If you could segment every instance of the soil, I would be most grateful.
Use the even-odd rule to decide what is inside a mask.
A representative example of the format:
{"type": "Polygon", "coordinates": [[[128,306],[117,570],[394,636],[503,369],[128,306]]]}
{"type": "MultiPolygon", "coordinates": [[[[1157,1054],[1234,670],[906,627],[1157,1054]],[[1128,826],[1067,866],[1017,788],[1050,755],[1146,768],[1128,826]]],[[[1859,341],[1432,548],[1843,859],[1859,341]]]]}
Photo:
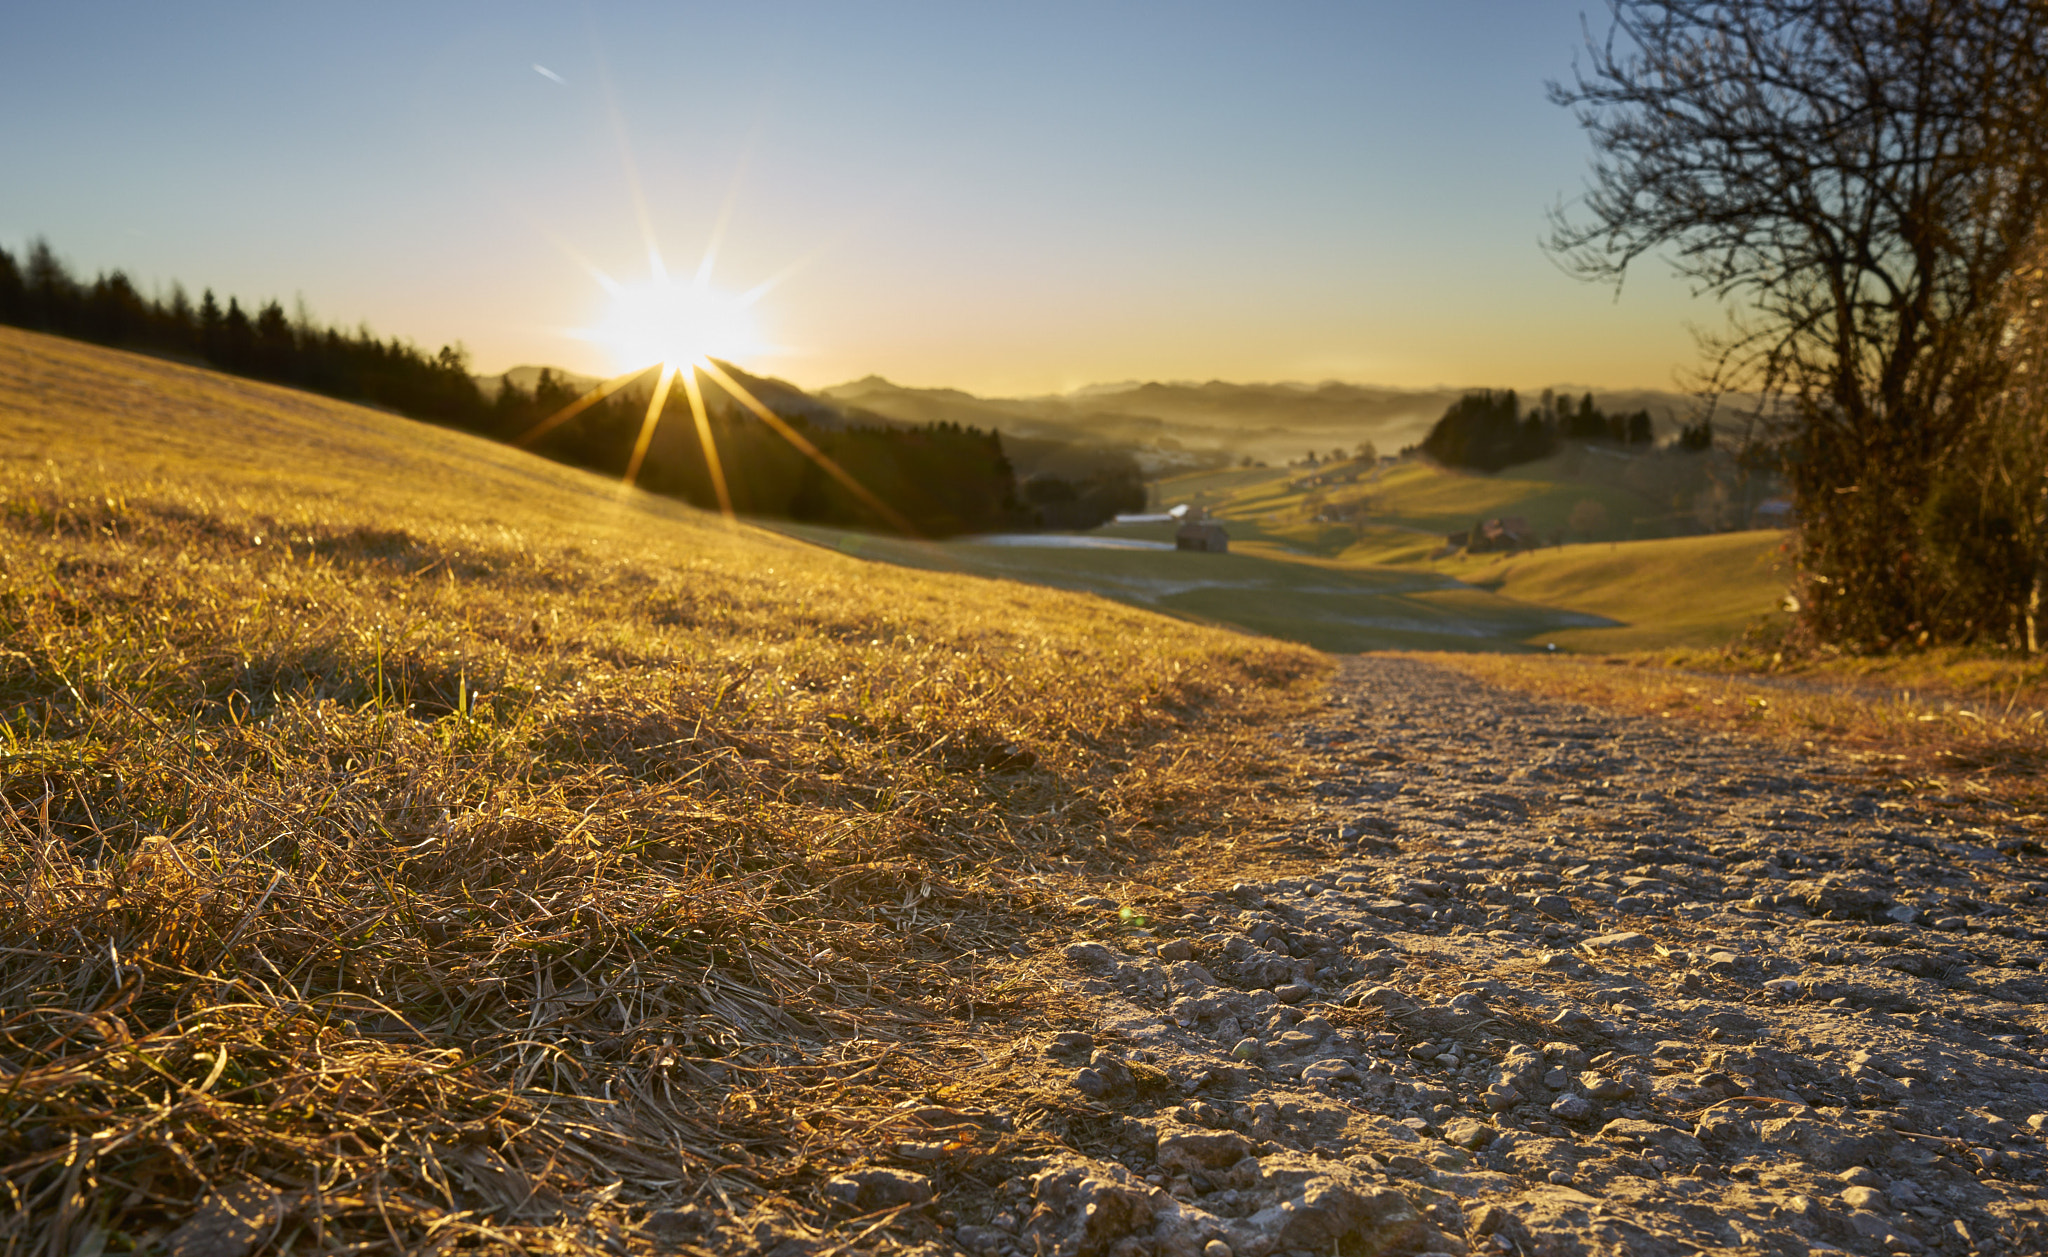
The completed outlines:
{"type": "Polygon", "coordinates": [[[1899,791],[1851,762],[1504,692],[1412,660],[1353,657],[1314,718],[1288,733],[1317,764],[1317,803],[1293,842],[1316,856],[1303,876],[1248,882],[1164,909],[1088,901],[1100,923],[1041,966],[1085,1026],[1024,1041],[1015,1055],[1018,1093],[1061,1096],[1007,1113],[936,1114],[930,1149],[879,1149],[876,1167],[826,1186],[852,1209],[926,1208],[943,1228],[933,1249],[989,1254],[1246,1257],[1317,1253],[2048,1253],[2048,975],[2048,879],[2036,818],[1991,817],[1899,791]],[[942,1167],[949,1121],[1040,1133],[1049,1153],[1022,1161],[992,1196],[952,1198],[942,1167]]]}

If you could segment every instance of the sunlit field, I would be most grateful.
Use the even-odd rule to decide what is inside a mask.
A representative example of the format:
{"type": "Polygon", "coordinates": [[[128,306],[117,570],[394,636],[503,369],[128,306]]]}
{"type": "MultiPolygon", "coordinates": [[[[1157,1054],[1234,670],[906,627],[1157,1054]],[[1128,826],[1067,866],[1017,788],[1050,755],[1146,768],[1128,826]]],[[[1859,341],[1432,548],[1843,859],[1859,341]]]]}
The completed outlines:
{"type": "Polygon", "coordinates": [[[1202,623],[1223,625],[1335,652],[1393,649],[1514,650],[1536,648],[1562,631],[1607,623],[1596,616],[1514,601],[1436,573],[1294,561],[1262,552],[1214,554],[1151,550],[1079,549],[984,544],[968,539],[932,544],[800,525],[776,524],[778,530],[848,554],[916,568],[971,572],[1098,594],[1202,623]]]}
{"type": "Polygon", "coordinates": [[[1571,628],[1555,634],[1561,648],[1590,652],[1620,652],[1680,647],[1708,648],[1733,642],[1751,627],[1789,624],[1782,599],[1793,578],[1788,532],[1770,530],[1618,543],[1569,545],[1510,556],[1478,555],[1443,563],[1442,570],[1460,579],[1519,602],[1570,608],[1614,622],[1612,627],[1571,628]]]}
{"type": "MultiPolygon", "coordinates": [[[[1315,522],[1302,509],[1307,493],[1286,488],[1301,470],[1252,468],[1172,478],[1153,486],[1157,506],[1190,502],[1215,512],[1230,533],[1230,553],[1220,555],[1160,550],[986,544],[971,537],[935,544],[778,522],[777,531],[864,558],[918,568],[978,573],[1093,593],[1203,623],[1220,624],[1336,652],[1396,650],[1608,652],[1675,648],[1718,649],[1759,623],[1787,618],[1780,607],[1790,579],[1787,532],[1752,531],[1634,541],[1574,541],[1519,553],[1443,554],[1445,534],[1487,514],[1527,512],[1547,524],[1587,491],[1535,475],[1490,477],[1455,474],[1422,464],[1402,464],[1360,489],[1396,515],[1374,515],[1366,524],[1315,522]]],[[[1089,536],[1161,545],[1172,540],[1172,524],[1109,524],[1089,536]]],[[[1640,495],[1601,489],[1611,500],[1641,503],[1640,495]]]]}
{"type": "MultiPolygon", "coordinates": [[[[15,1200],[0,1224],[9,1251],[124,1251],[151,1244],[202,1196],[268,1220],[280,1252],[343,1251],[363,1243],[601,1250],[627,1217],[704,1197],[823,1216],[817,1184],[891,1128],[906,1097],[961,1102],[1004,1084],[1005,1025],[1045,997],[1007,949],[1060,932],[1084,886],[1156,893],[1123,880],[1139,855],[1173,878],[1261,823],[1291,770],[1264,730],[1295,707],[1324,665],[1308,649],[1177,621],[1082,594],[864,562],[391,415],[77,343],[0,329],[0,858],[8,907],[0,949],[0,1149],[15,1200]]],[[[1004,1176],[1002,1135],[932,1172],[1004,1176]]]]}
{"type": "MultiPolygon", "coordinates": [[[[1490,476],[1451,472],[1423,463],[1401,463],[1330,492],[1333,499],[1367,498],[1372,511],[1363,523],[1315,521],[1305,506],[1311,493],[1287,487],[1303,470],[1248,469],[1168,479],[1153,490],[1160,505],[1186,502],[1203,506],[1221,518],[1231,533],[1233,551],[1331,572],[1378,572],[1381,579],[1449,579],[1499,598],[1494,604],[1467,596],[1462,608],[1475,624],[1497,622],[1516,643],[1584,652],[1719,648],[1760,622],[1786,618],[1780,604],[1793,575],[1785,531],[1761,530],[1625,539],[1680,525],[1639,493],[1583,480],[1596,460],[1586,455],[1574,469],[1554,458],[1490,476]],[[1547,544],[1530,552],[1444,555],[1446,534],[1468,530],[1478,519],[1503,515],[1522,516],[1547,544]],[[1575,508],[1585,501],[1599,502],[1614,535],[1597,540],[1573,535],[1566,524],[1575,508]],[[1510,627],[1517,617],[1538,625],[1523,634],[1510,627]]],[[[1144,526],[1105,530],[1138,535],[1144,526]]],[[[1465,649],[1447,641],[1439,649],[1465,649]]]]}

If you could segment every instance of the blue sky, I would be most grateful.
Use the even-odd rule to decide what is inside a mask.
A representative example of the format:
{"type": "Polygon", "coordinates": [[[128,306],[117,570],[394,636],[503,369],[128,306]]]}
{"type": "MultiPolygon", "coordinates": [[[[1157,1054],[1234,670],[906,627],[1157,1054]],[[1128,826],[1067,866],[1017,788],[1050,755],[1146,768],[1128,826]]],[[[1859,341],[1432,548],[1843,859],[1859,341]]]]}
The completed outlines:
{"type": "Polygon", "coordinates": [[[605,370],[605,349],[568,333],[602,318],[607,297],[586,268],[629,279],[648,271],[633,183],[670,269],[691,273],[729,205],[713,282],[737,291],[782,276],[756,308],[770,352],[747,364],[815,386],[874,372],[906,383],[1025,393],[1137,378],[1666,387],[1696,356],[1686,322],[1719,319],[1653,264],[1616,294],[1565,277],[1539,249],[1546,209],[1580,190],[1588,149],[1571,116],[1544,101],[1544,80],[1568,73],[1591,3],[1521,0],[1324,4],[882,4],[54,5],[12,13],[0,91],[0,246],[43,234],[81,271],[120,267],[146,287],[177,280],[250,299],[301,297],[317,316],[435,345],[461,340],[484,371],[529,362],[605,370]]]}

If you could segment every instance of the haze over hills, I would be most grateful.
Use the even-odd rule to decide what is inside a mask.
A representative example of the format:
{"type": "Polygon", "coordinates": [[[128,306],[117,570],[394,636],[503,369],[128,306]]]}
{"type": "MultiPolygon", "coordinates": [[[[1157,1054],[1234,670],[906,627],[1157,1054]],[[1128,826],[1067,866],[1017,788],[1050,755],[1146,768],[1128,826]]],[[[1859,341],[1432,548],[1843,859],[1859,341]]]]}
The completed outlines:
{"type": "MultiPolygon", "coordinates": [[[[876,375],[818,390],[819,395],[905,422],[957,421],[1024,436],[1134,446],[1149,472],[1218,465],[1249,458],[1276,463],[1340,445],[1350,449],[1367,440],[1386,453],[1417,443],[1465,388],[1400,389],[1338,382],[1249,384],[1143,382],[1088,386],[1065,394],[1019,398],[984,398],[956,389],[903,387],[876,375]]],[[[1604,408],[1650,411],[1660,438],[1675,432],[1699,405],[1690,395],[1647,390],[1596,391],[1604,408]]],[[[1559,386],[1555,391],[1581,393],[1584,388],[1559,386]]]]}

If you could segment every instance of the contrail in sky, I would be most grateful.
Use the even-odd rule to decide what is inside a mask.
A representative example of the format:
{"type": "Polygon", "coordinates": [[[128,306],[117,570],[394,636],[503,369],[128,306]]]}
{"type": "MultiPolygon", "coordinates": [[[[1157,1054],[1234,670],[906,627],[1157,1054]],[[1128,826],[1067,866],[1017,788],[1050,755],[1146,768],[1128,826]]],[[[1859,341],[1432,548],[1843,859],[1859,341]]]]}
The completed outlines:
{"type": "Polygon", "coordinates": [[[539,74],[559,84],[566,86],[566,80],[554,71],[538,63],[534,63],[531,68],[539,74]]]}

